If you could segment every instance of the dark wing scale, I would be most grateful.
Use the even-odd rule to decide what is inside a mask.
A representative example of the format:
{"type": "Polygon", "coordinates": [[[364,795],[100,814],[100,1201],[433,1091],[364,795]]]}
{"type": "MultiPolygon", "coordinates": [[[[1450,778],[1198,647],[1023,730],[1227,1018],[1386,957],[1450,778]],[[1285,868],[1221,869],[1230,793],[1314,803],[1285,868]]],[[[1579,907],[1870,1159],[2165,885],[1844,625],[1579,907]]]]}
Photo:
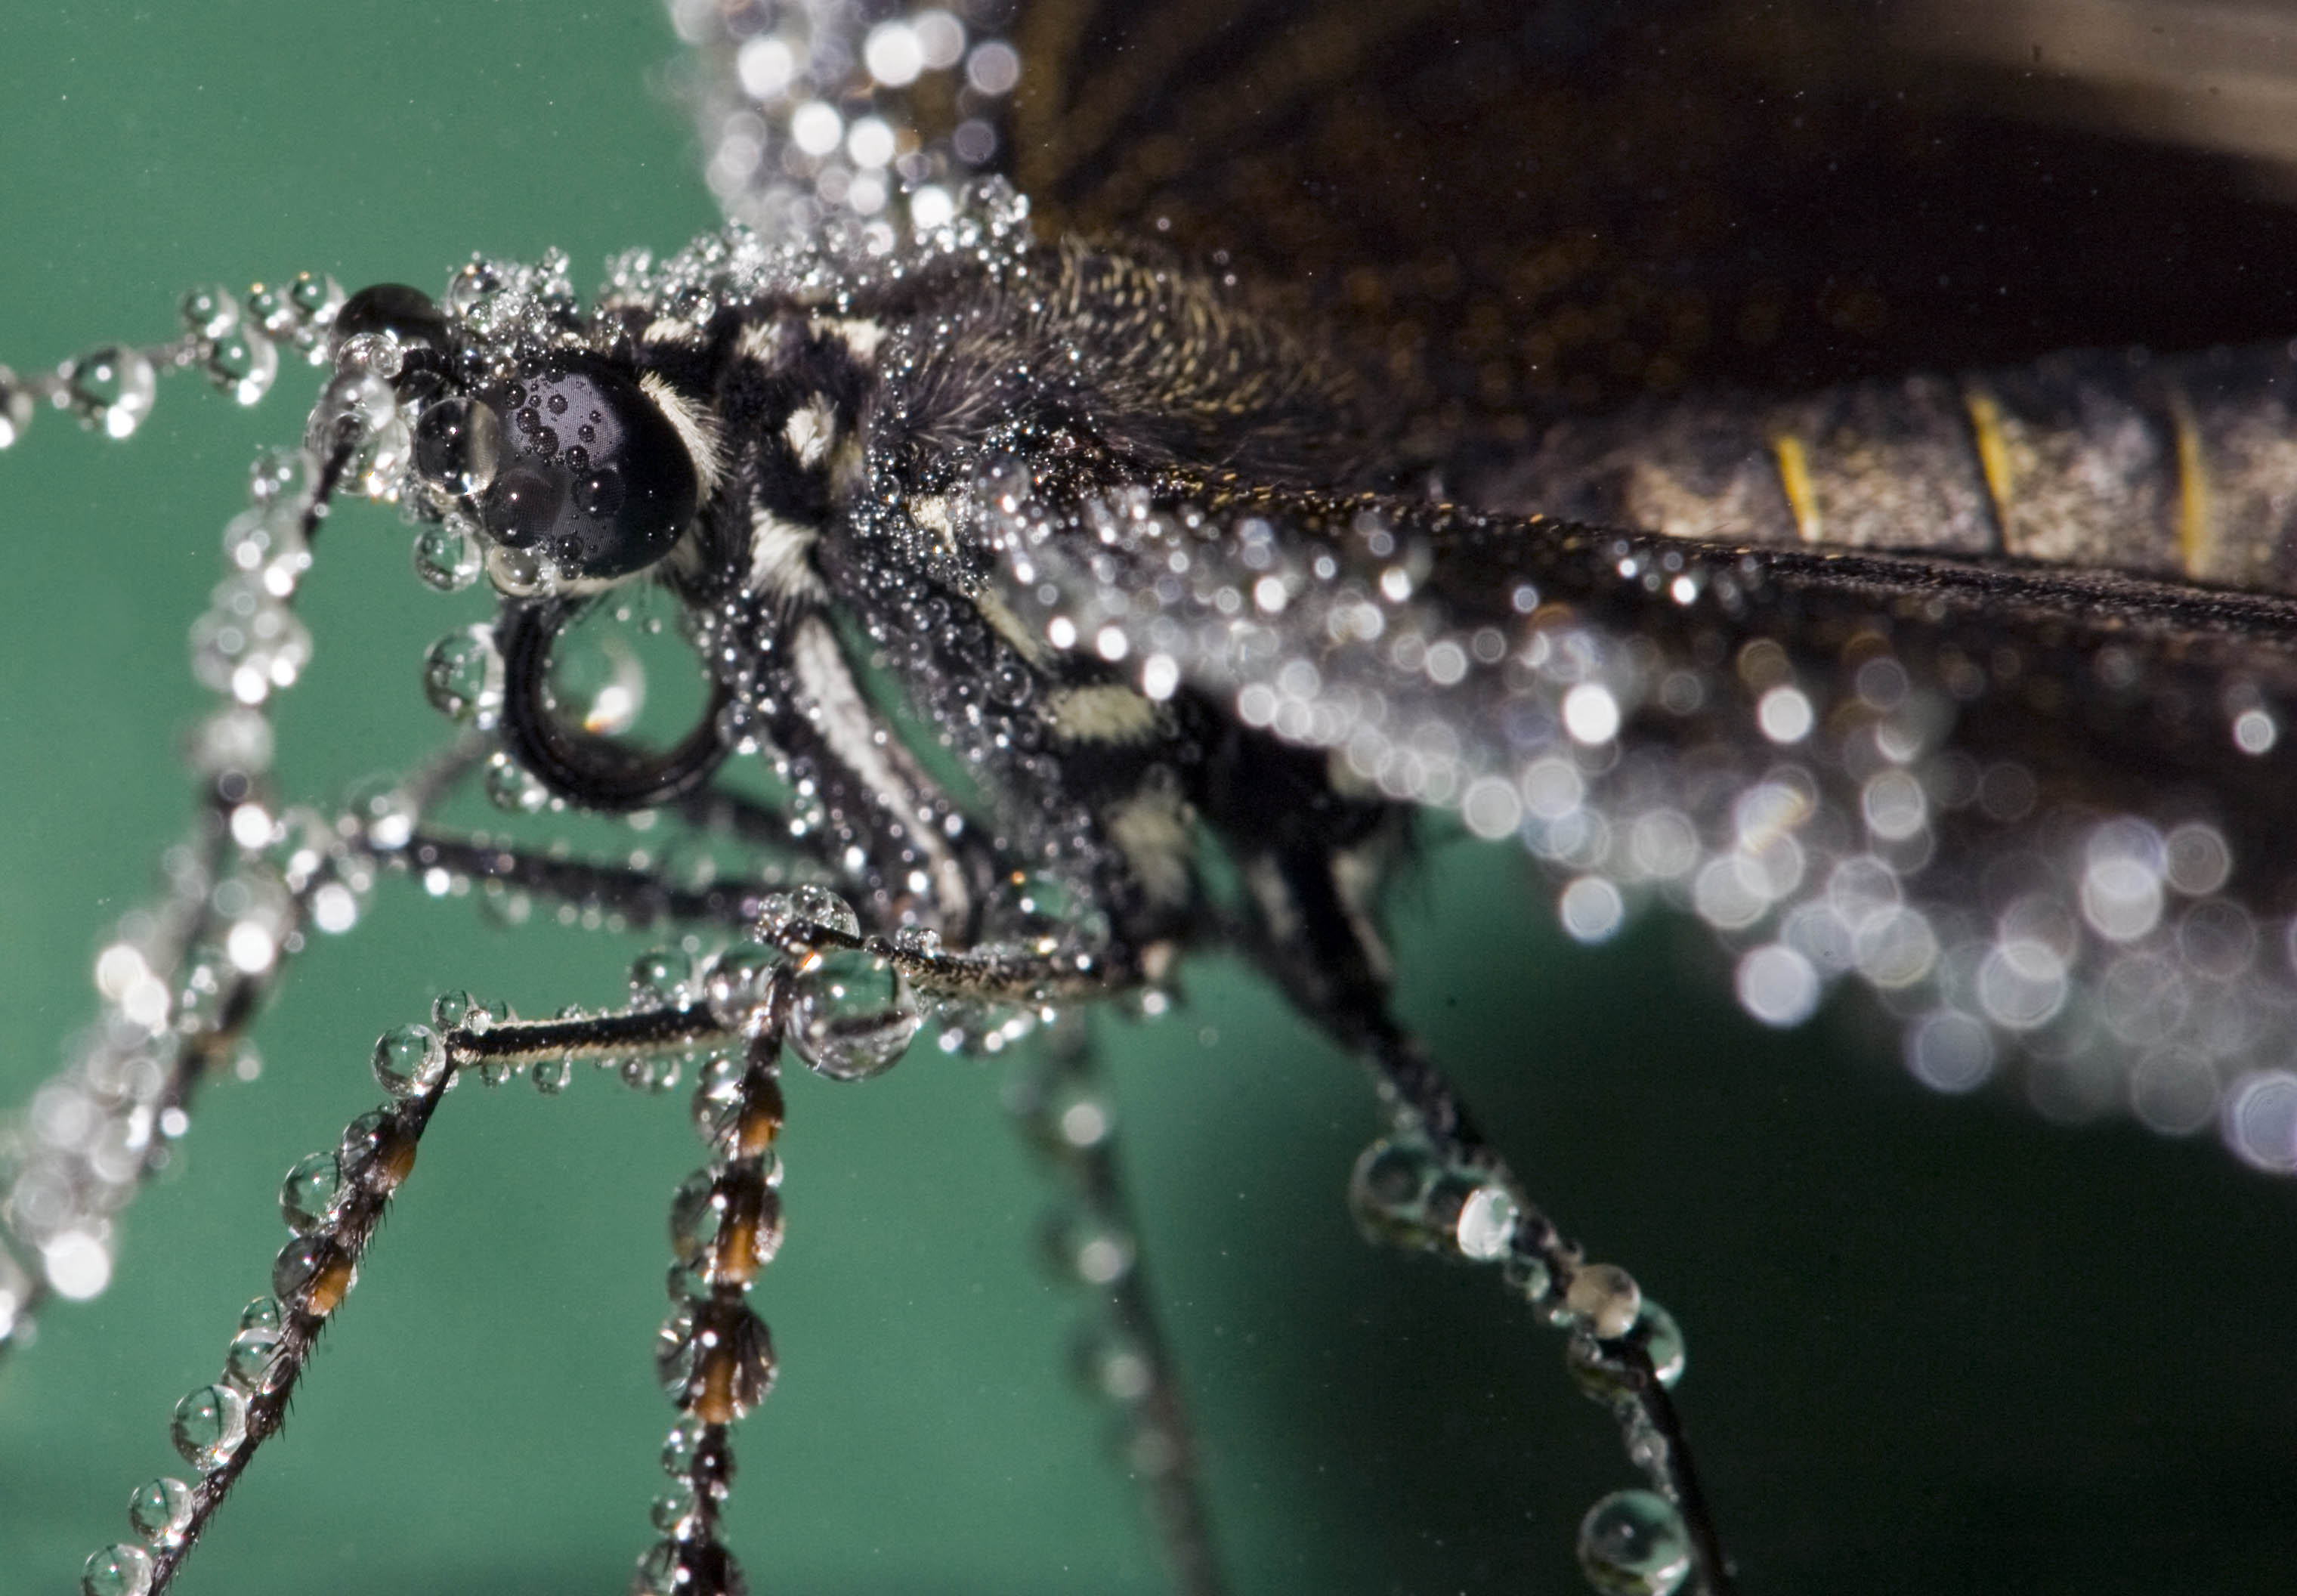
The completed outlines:
{"type": "Polygon", "coordinates": [[[2260,281],[2253,263],[2291,257],[2297,215],[2253,197],[2234,162],[2018,118],[2019,84],[1978,98],[1915,55],[1893,56],[1876,5],[1760,6],[1691,0],[1626,7],[1574,0],[1397,4],[1397,0],[1257,0],[1152,5],[1052,0],[1025,7],[1015,33],[1025,66],[1009,119],[1010,169],[1043,226],[1161,239],[1339,332],[1372,374],[1418,460],[1455,458],[1464,437],[1507,448],[1541,415],[1716,383],[1781,390],[1942,365],[2020,361],[2068,345],[2144,343],[2168,350],[2283,334],[2297,317],[2290,284],[2260,281]]]}

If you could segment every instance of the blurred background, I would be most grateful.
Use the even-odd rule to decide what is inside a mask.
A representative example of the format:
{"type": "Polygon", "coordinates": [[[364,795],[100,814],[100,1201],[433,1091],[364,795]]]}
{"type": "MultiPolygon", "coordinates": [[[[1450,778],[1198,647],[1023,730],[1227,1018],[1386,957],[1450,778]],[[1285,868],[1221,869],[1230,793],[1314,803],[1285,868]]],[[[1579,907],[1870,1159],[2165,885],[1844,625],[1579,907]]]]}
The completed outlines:
{"type": "MultiPolygon", "coordinates": [[[[1683,1401],[1747,1590],[2255,1591],[2280,1584],[2297,1552],[2297,1191],[2243,1171],[2211,1141],[2043,1123],[2007,1090],[1948,1102],[1906,1078],[1887,1030],[1849,1004],[1784,1037],[1741,1017],[1704,941],[1656,917],[1595,953],[1567,942],[1522,859],[1430,833],[1427,868],[1397,898],[1403,1002],[1558,1220],[1675,1311],[1692,1347],[1683,1401]]],[[[559,244],[589,286],[610,250],[675,247],[714,220],[680,114],[662,91],[676,45],[651,4],[335,6],[236,0],[181,9],[85,1],[13,10],[0,68],[0,360],[31,370],[104,341],[164,337],[185,287],[315,270],[437,289],[473,249],[523,258],[559,244]]],[[[1202,1423],[1214,1517],[1239,1590],[1377,1592],[1578,1589],[1571,1529],[1595,1496],[1630,1481],[1610,1425],[1562,1377],[1560,1345],[1481,1277],[1371,1251],[1352,1235],[1341,1193],[1375,1115],[1354,1072],[1229,964],[1191,967],[1181,1010],[1148,1025],[1103,1018],[1149,1263],[1202,1423]]],[[[669,1409],[651,1379],[669,1191],[701,1158],[684,1107],[584,1074],[561,1099],[466,1085],[449,1102],[294,1410],[188,1569],[182,1592],[617,1591],[643,1546],[669,1409]]],[[[1037,1216],[1053,1195],[1002,1122],[1008,1070],[924,1048],[873,1085],[793,1082],[786,1249],[755,1294],[782,1353],[782,1386],[739,1430],[732,1538],[758,1589],[794,1592],[1151,1592],[1160,1575],[1099,1412],[1064,1376],[1075,1301],[1035,1268],[1037,1216]]],[[[124,447],[47,412],[0,462],[0,1101],[20,1103],[91,1013],[88,961],[188,812],[176,740],[200,703],[184,654],[255,449],[297,435],[313,378],[300,369],[252,415],[177,378],[124,447]]],[[[0,1367],[0,1596],[62,1596],[87,1551],[123,1534],[130,1488],[179,1466],[166,1440],[171,1404],[215,1374],[240,1306],[267,1287],[279,1174],[376,1099],[367,1047],[456,985],[534,1013],[615,1000],[638,939],[532,926],[508,933],[388,879],[356,932],[307,953],[259,1032],[261,1077],[210,1089],[178,1163],[129,1214],[113,1289],[47,1313],[37,1343],[0,1367]]],[[[2166,103],[2193,114],[2145,124],[2238,156],[2268,192],[2291,23],[2284,8],[2031,1],[1964,11],[1940,0],[1858,13],[1913,30],[1890,64],[2022,106],[2038,46],[2085,126],[2125,128],[2166,103]]],[[[278,715],[285,786],[317,798],[415,758],[445,734],[418,688],[424,647],[488,606],[422,588],[394,514],[358,507],[331,522],[302,603],[317,653],[278,715]]],[[[1812,93],[1867,94],[1841,55],[1812,56],[1812,93]]]]}

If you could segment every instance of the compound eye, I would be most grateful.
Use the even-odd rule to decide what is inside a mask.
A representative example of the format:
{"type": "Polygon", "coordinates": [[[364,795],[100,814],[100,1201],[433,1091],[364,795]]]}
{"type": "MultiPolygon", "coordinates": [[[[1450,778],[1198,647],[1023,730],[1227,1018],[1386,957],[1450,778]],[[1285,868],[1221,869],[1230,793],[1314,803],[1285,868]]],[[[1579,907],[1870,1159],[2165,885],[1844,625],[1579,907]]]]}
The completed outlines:
{"type": "MultiPolygon", "coordinates": [[[[480,499],[481,523],[490,538],[509,547],[534,552],[568,578],[612,578],[643,569],[668,555],[692,520],[699,499],[696,467],[683,440],[662,411],[631,377],[602,358],[571,353],[554,357],[514,383],[489,394],[483,406],[501,420],[495,441],[498,460],[480,499]]],[[[486,425],[472,411],[456,419],[482,431],[486,425]]]]}

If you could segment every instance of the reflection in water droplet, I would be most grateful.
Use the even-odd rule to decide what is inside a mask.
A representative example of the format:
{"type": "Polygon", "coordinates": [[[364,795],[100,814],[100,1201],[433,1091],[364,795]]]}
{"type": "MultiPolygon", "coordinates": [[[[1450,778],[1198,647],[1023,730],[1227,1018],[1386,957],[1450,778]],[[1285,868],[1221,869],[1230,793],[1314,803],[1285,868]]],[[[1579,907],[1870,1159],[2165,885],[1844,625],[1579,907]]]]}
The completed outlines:
{"type": "Polygon", "coordinates": [[[379,1082],[396,1098],[409,1098],[430,1090],[444,1079],[449,1065],[444,1043],[427,1025],[402,1025],[383,1034],[373,1051],[373,1069],[379,1082]]]}
{"type": "Polygon", "coordinates": [[[329,1222],[343,1187],[337,1153],[330,1151],[309,1154],[292,1166],[282,1184],[279,1198],[283,1217],[290,1229],[299,1234],[309,1234],[329,1222]]]}
{"type": "Polygon", "coordinates": [[[1597,1590],[1618,1596],[1669,1596],[1689,1575],[1692,1559],[1689,1535],[1678,1511],[1665,1499],[1648,1490],[1626,1490],[1611,1493],[1599,1501],[1584,1518],[1579,1531],[1578,1555],[1584,1571],[1597,1590]]]}
{"type": "Polygon", "coordinates": [[[793,1049],[817,1072],[836,1080],[860,1080],[881,1073],[901,1058],[919,1027],[920,1013],[905,980],[888,963],[860,950],[831,949],[819,955],[800,970],[794,982],[794,999],[788,1040],[793,1049]]]}
{"type": "Polygon", "coordinates": [[[152,1588],[154,1567],[150,1552],[141,1546],[119,1543],[91,1555],[83,1567],[81,1587],[84,1596],[144,1596],[152,1588]]]}
{"type": "Polygon", "coordinates": [[[211,1385],[192,1391],[177,1404],[171,1426],[171,1438],[179,1453],[192,1465],[204,1472],[217,1468],[234,1453],[245,1437],[246,1400],[239,1392],[223,1385],[211,1385]]]}
{"type": "Polygon", "coordinates": [[[68,363],[63,371],[64,396],[69,407],[87,424],[119,440],[132,435],[150,412],[156,391],[156,374],[151,360],[137,350],[123,346],[108,346],[68,363]]]}
{"type": "Polygon", "coordinates": [[[145,1483],[132,1493],[128,1512],[131,1526],[151,1545],[163,1550],[179,1544],[190,1515],[192,1501],[191,1489],[184,1481],[171,1477],[160,1477],[145,1483]]]}

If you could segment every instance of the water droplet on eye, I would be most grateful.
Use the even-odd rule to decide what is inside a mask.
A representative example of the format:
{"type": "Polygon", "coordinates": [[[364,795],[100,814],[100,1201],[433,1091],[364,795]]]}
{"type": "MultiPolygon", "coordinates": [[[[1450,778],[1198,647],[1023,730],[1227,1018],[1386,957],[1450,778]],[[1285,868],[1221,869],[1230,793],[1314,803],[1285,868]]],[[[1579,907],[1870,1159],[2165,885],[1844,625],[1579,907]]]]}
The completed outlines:
{"type": "Polygon", "coordinates": [[[242,406],[253,406],[266,395],[277,374],[278,357],[275,344],[259,332],[243,325],[216,334],[202,363],[204,370],[217,389],[232,396],[242,406]]]}
{"type": "Polygon", "coordinates": [[[100,428],[111,437],[122,440],[134,432],[151,410],[156,390],[156,374],[150,358],[126,346],[108,346],[68,363],[63,369],[64,397],[70,407],[89,425],[100,428]]]}
{"type": "Polygon", "coordinates": [[[433,643],[424,656],[424,694],[434,708],[453,719],[484,728],[492,725],[499,713],[504,698],[504,667],[490,627],[481,625],[448,634],[433,643]]]}
{"type": "Polygon", "coordinates": [[[85,1596],[144,1596],[151,1590],[154,1575],[153,1562],[149,1551],[136,1544],[119,1543],[93,1553],[84,1565],[80,1586],[85,1596]]]}
{"type": "Polygon", "coordinates": [[[402,1025],[384,1033],[375,1046],[372,1066],[379,1082],[396,1098],[407,1099],[429,1091],[445,1079],[449,1066],[446,1049],[440,1037],[425,1025],[402,1025]]]}
{"type": "Polygon", "coordinates": [[[191,1464],[203,1472],[212,1471],[230,1458],[245,1438],[246,1400],[239,1392],[223,1385],[211,1385],[192,1391],[177,1404],[171,1425],[171,1438],[178,1452],[191,1464]]]}
{"type": "Polygon", "coordinates": [[[522,461],[499,473],[486,493],[482,510],[482,521],[486,531],[498,542],[519,550],[539,546],[562,517],[564,503],[564,486],[560,474],[522,461]]]}
{"type": "Polygon", "coordinates": [[[308,1155],[292,1165],[283,1181],[279,1196],[283,1217],[290,1229],[299,1234],[309,1234],[329,1223],[344,1187],[337,1153],[323,1152],[308,1155]]]}
{"type": "Polygon", "coordinates": [[[778,939],[795,928],[816,927],[858,939],[860,930],[858,917],[850,906],[836,893],[819,885],[807,883],[786,893],[771,894],[764,900],[760,914],[762,930],[768,939],[778,939]]]}
{"type": "Polygon", "coordinates": [[[1618,1596],[1667,1596],[1680,1586],[1690,1572],[1692,1558],[1689,1536],[1679,1513],[1670,1503],[1652,1492],[1639,1489],[1616,1492],[1600,1500],[1582,1519],[1577,1551],[1583,1570],[1597,1590],[1618,1596]]]}
{"type": "Polygon", "coordinates": [[[588,514],[603,519],[617,514],[624,504],[626,493],[620,473],[608,465],[581,477],[574,489],[577,506],[588,514]]]}
{"type": "Polygon", "coordinates": [[[492,407],[480,400],[457,395],[436,402],[424,409],[413,434],[413,459],[419,476],[446,495],[459,497],[484,492],[494,481],[500,465],[502,443],[501,418],[492,407]]]}
{"type": "Polygon", "coordinates": [[[902,1057],[920,1025],[919,1011],[905,980],[885,961],[862,950],[837,949],[821,952],[797,973],[788,1039],[791,1047],[813,1070],[834,1080],[861,1080],[883,1072],[902,1057]]]}
{"type": "Polygon", "coordinates": [[[169,1549],[180,1543],[190,1517],[192,1503],[191,1489],[183,1480],[161,1476],[145,1483],[132,1493],[128,1510],[130,1525],[144,1540],[155,1548],[169,1549]]]}

